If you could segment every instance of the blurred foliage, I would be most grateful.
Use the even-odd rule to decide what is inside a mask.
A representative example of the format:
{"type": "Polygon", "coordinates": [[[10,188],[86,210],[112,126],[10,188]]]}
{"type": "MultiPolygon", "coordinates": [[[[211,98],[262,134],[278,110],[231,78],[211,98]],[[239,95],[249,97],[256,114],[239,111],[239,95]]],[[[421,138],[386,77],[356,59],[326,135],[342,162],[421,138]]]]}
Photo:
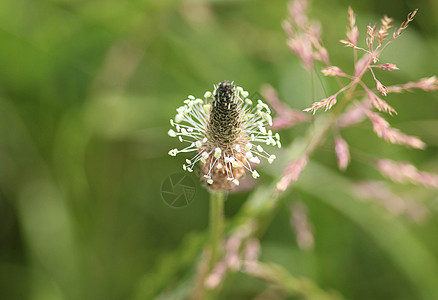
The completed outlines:
{"type": "MultiPolygon", "coordinates": [[[[203,243],[208,220],[208,192],[198,183],[195,200],[185,209],[170,209],[160,198],[160,184],[167,175],[181,171],[182,157],[172,158],[166,154],[176,143],[166,135],[169,120],[188,94],[201,95],[214,84],[225,79],[233,80],[250,92],[257,92],[264,83],[274,85],[283,100],[294,108],[303,109],[325,93],[329,93],[334,83],[321,77],[318,71],[308,75],[287,48],[281,22],[287,15],[286,1],[131,0],[127,1],[2,0],[0,7],[0,299],[154,299],[179,299],[187,294],[203,243]]],[[[225,207],[227,219],[259,218],[269,220],[261,240],[263,261],[276,263],[295,276],[307,276],[324,289],[337,291],[347,299],[438,299],[438,263],[438,197],[436,191],[410,185],[392,185],[394,190],[423,203],[430,211],[429,218],[420,224],[392,215],[374,203],[359,201],[352,190],[355,180],[383,180],[368,162],[369,155],[411,161],[420,168],[438,172],[438,93],[393,94],[387,98],[400,114],[390,122],[408,134],[419,135],[429,146],[425,151],[411,150],[379,140],[366,122],[342,133],[352,149],[353,162],[346,173],[337,172],[331,139],[311,157],[312,162],[294,188],[277,201],[271,217],[263,214],[267,202],[262,193],[245,192],[229,195],[225,207]],[[299,250],[289,223],[289,208],[296,200],[307,204],[315,236],[315,249],[308,251],[299,250]]],[[[347,5],[353,5],[362,35],[367,24],[377,22],[385,14],[395,18],[397,25],[417,6],[421,10],[405,34],[388,48],[385,54],[401,70],[379,76],[387,84],[405,82],[436,74],[438,69],[438,6],[436,1],[339,1],[314,1],[311,14],[323,24],[323,40],[335,65],[351,70],[351,51],[337,42],[344,37],[347,5]]],[[[227,279],[220,295],[220,299],[252,299],[266,287],[261,281],[242,274],[234,274],[232,279],[227,279]]],[[[260,186],[266,188],[280,175],[278,166],[262,167],[260,186]]],[[[298,142],[307,127],[300,125],[281,133],[285,145],[298,142]]]]}

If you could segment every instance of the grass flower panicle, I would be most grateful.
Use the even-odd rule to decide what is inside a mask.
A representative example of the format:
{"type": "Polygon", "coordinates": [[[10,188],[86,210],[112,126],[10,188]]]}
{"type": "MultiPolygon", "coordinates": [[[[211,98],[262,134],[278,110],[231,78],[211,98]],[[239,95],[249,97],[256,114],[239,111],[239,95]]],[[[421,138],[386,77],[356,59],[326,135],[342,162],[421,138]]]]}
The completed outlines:
{"type": "Polygon", "coordinates": [[[381,159],[377,161],[377,169],[386,177],[390,179],[395,182],[407,183],[408,182],[418,185],[422,185],[434,189],[438,189],[438,175],[419,170],[413,165],[407,162],[399,162],[388,159],[381,159]]]}
{"type": "Polygon", "coordinates": [[[386,141],[390,143],[396,144],[405,145],[412,148],[421,149],[425,149],[426,145],[423,141],[418,138],[414,136],[409,136],[399,131],[398,129],[390,127],[389,123],[382,117],[377,113],[366,110],[365,112],[369,119],[371,120],[375,133],[386,141]]]}
{"type": "Polygon", "coordinates": [[[355,189],[358,198],[364,201],[373,201],[391,213],[398,216],[403,216],[412,221],[419,223],[423,222],[431,215],[426,205],[417,200],[405,195],[400,195],[391,190],[384,182],[374,181],[363,181],[356,184],[355,189]]]}
{"type": "MultiPolygon", "coordinates": [[[[351,7],[348,8],[348,20],[346,36],[347,40],[340,40],[344,45],[363,52],[365,54],[357,61],[357,52],[354,53],[354,75],[349,75],[336,66],[329,65],[321,70],[325,76],[331,76],[344,77],[351,80],[350,84],[346,85],[334,94],[320,101],[314,102],[311,107],[304,109],[304,111],[309,111],[314,114],[318,109],[323,108],[327,111],[331,109],[336,103],[336,97],[341,93],[353,88],[358,84],[364,89],[368,99],[377,110],[388,113],[391,115],[398,113],[388,103],[377,96],[374,91],[366,86],[362,79],[366,71],[370,71],[376,84],[376,89],[382,96],[386,96],[390,92],[397,91],[397,87],[387,87],[380,82],[376,77],[373,68],[378,68],[382,70],[389,71],[399,70],[397,66],[391,63],[376,64],[383,50],[407,28],[409,23],[412,22],[417,12],[417,9],[409,14],[406,21],[402,23],[398,29],[393,32],[392,37],[388,40],[389,31],[392,27],[393,20],[385,15],[381,20],[381,25],[379,29],[376,25],[368,25],[366,35],[366,49],[357,46],[359,34],[354,13],[351,7]]],[[[416,83],[412,87],[419,87],[425,89],[425,84],[416,83]]],[[[429,80],[427,87],[433,87],[433,80],[429,80]]],[[[403,87],[398,87],[398,90],[403,90],[403,87]]],[[[285,32],[289,35],[288,31],[285,32]]]]}
{"type": "MultiPolygon", "coordinates": [[[[337,91],[323,99],[314,102],[310,107],[303,109],[304,112],[310,112],[314,115],[319,110],[328,111],[337,106],[336,111],[332,111],[330,120],[327,127],[321,127],[321,134],[314,134],[309,140],[309,146],[301,156],[292,161],[285,167],[283,175],[276,185],[276,191],[285,191],[291,183],[297,180],[301,172],[305,167],[310,154],[323,139],[330,129],[334,129],[334,144],[339,168],[344,171],[351,160],[348,143],[340,137],[339,130],[353,126],[367,119],[371,122],[373,129],[377,136],[392,144],[398,144],[417,149],[423,149],[427,146],[419,137],[410,136],[391,126],[381,113],[386,113],[392,116],[397,115],[397,111],[383,99],[391,93],[399,93],[416,89],[427,91],[438,91],[438,80],[436,76],[426,77],[414,82],[390,86],[386,86],[378,79],[374,70],[378,69],[391,72],[399,69],[395,64],[388,62],[380,62],[380,55],[386,47],[403,33],[414,19],[417,13],[417,9],[409,13],[405,21],[399,26],[394,28],[393,20],[385,15],[380,22],[380,26],[374,25],[368,25],[364,37],[366,47],[362,48],[358,45],[359,35],[355,14],[352,8],[348,7],[348,20],[346,34],[346,39],[340,40],[342,44],[353,49],[353,59],[354,71],[350,75],[337,66],[331,64],[321,41],[321,32],[315,28],[321,28],[319,24],[307,17],[307,10],[309,2],[305,0],[294,0],[289,3],[289,18],[283,22],[283,27],[288,39],[289,48],[300,58],[306,70],[312,71],[314,60],[319,60],[327,65],[321,69],[323,76],[336,77],[339,87],[337,91]],[[362,80],[366,73],[370,73],[376,84],[371,88],[362,80]]],[[[281,128],[287,127],[291,122],[286,119],[279,122],[281,128]]],[[[429,186],[433,186],[431,178],[423,174],[422,180],[427,177],[429,186]]]]}
{"type": "Polygon", "coordinates": [[[186,164],[183,164],[183,169],[192,173],[197,162],[201,163],[202,176],[211,190],[229,190],[238,185],[240,177],[248,170],[255,179],[259,177],[258,171],[252,169],[254,165],[260,164],[262,159],[266,159],[271,164],[276,157],[266,152],[262,145],[269,145],[281,147],[280,137],[266,127],[272,125],[271,109],[260,99],[255,104],[248,96],[248,92],[228,81],[223,81],[214,87],[214,92],[206,92],[203,100],[190,95],[184,102],[186,104],[178,108],[175,118],[170,121],[173,128],[168,131],[169,136],[178,138],[180,142],[189,144],[181,150],[175,148],[169,151],[169,155],[174,156],[183,152],[193,152],[197,154],[191,159],[186,159],[186,164]]]}
{"type": "Polygon", "coordinates": [[[295,124],[310,121],[307,115],[298,110],[293,109],[286,104],[280,99],[276,90],[271,86],[266,84],[261,88],[261,93],[266,101],[274,110],[276,114],[276,118],[273,119],[272,129],[281,129],[288,128],[295,125],[295,124]]]}
{"type": "Polygon", "coordinates": [[[345,171],[350,161],[351,160],[349,151],[349,147],[347,143],[342,137],[338,136],[335,139],[335,150],[337,158],[339,170],[345,171]]]}
{"type": "Polygon", "coordinates": [[[291,206],[290,211],[291,209],[290,220],[290,224],[292,228],[295,232],[297,244],[299,248],[305,251],[312,250],[314,247],[315,240],[313,232],[313,226],[308,217],[307,207],[301,202],[297,202],[291,206]]]}

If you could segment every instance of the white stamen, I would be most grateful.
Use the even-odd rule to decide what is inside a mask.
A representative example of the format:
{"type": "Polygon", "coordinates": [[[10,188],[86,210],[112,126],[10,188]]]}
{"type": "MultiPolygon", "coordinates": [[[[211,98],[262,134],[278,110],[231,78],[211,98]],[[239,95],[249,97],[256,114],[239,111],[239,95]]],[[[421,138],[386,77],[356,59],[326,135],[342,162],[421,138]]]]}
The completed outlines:
{"type": "Polygon", "coordinates": [[[258,164],[260,163],[260,159],[257,157],[253,157],[249,160],[252,162],[258,164]]]}
{"type": "Polygon", "coordinates": [[[221,151],[222,152],[220,148],[215,148],[215,150],[214,157],[218,159],[219,159],[221,155],[221,151]]]}
{"type": "Polygon", "coordinates": [[[204,111],[207,115],[211,110],[211,105],[209,104],[207,104],[203,106],[204,111]]]}
{"type": "Polygon", "coordinates": [[[167,153],[172,156],[176,156],[178,152],[178,148],[177,150],[176,148],[171,150],[167,153]]]}
{"type": "MultiPolygon", "coordinates": [[[[272,126],[272,118],[269,114],[265,114],[265,118],[270,126],[272,126]]],[[[272,135],[272,132],[271,133],[272,135]]]]}
{"type": "Polygon", "coordinates": [[[271,165],[273,162],[276,158],[276,156],[274,155],[270,155],[269,159],[268,157],[268,161],[271,165]]]}
{"type": "Polygon", "coordinates": [[[170,129],[168,132],[168,135],[172,137],[176,137],[176,134],[174,130],[170,129]]]}

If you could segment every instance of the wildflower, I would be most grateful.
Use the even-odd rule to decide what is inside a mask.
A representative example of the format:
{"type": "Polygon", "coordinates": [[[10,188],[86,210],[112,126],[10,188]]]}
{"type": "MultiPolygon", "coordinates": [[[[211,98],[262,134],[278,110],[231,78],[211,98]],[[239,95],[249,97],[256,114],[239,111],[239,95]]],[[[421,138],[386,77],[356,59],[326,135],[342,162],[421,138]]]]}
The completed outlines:
{"type": "Polygon", "coordinates": [[[339,170],[345,171],[350,161],[350,158],[349,147],[347,143],[342,137],[339,136],[335,138],[335,150],[337,157],[339,170]]]}
{"type": "Polygon", "coordinates": [[[348,107],[344,113],[340,115],[337,121],[337,125],[341,128],[344,128],[352,126],[361,122],[366,118],[365,111],[370,109],[371,105],[372,104],[368,101],[364,101],[366,102],[361,102],[360,105],[352,105],[348,107]]]}
{"type": "Polygon", "coordinates": [[[387,63],[379,65],[374,65],[370,67],[376,67],[380,69],[390,71],[399,70],[399,68],[394,64],[390,63],[387,63]]]}
{"type": "Polygon", "coordinates": [[[314,246],[314,238],[312,225],[308,217],[307,208],[303,203],[299,202],[294,204],[291,208],[290,223],[291,227],[294,229],[296,236],[297,243],[300,249],[305,250],[311,250],[314,246]]]}
{"type": "Polygon", "coordinates": [[[376,85],[377,89],[383,96],[387,96],[388,89],[378,80],[376,78],[376,85]]]}
{"type": "Polygon", "coordinates": [[[379,205],[386,209],[389,212],[395,215],[403,216],[415,222],[420,223],[426,220],[429,216],[429,210],[424,204],[411,198],[399,195],[395,193],[383,182],[368,182],[364,181],[357,184],[355,188],[355,191],[359,197],[366,201],[373,200],[379,205]]]}
{"type": "Polygon", "coordinates": [[[217,263],[215,267],[207,277],[205,281],[205,286],[210,289],[217,288],[222,282],[229,271],[239,271],[246,263],[257,261],[260,250],[260,242],[255,238],[251,237],[255,232],[257,226],[249,222],[238,227],[229,238],[225,241],[223,246],[224,250],[223,258],[217,263]]]}
{"type": "Polygon", "coordinates": [[[322,108],[326,109],[324,110],[326,111],[332,108],[332,106],[336,104],[337,100],[336,95],[333,95],[329,97],[317,102],[313,102],[312,107],[304,109],[303,111],[308,112],[312,112],[314,115],[318,109],[322,108]]]}
{"type": "MultiPolygon", "coordinates": [[[[364,86],[365,91],[368,98],[372,105],[374,107],[378,110],[384,112],[391,114],[389,115],[397,114],[396,110],[385,101],[378,97],[375,93],[371,91],[368,87],[364,86]]],[[[376,87],[379,88],[379,86],[376,87]]]]}
{"type": "Polygon", "coordinates": [[[397,162],[392,160],[386,159],[381,159],[377,161],[377,169],[386,177],[396,182],[405,183],[410,182],[417,185],[422,185],[431,188],[438,189],[438,176],[437,174],[420,171],[414,166],[407,162],[397,162]]]}
{"type": "Polygon", "coordinates": [[[348,40],[352,45],[356,45],[358,40],[359,34],[359,33],[358,29],[356,25],[356,21],[354,13],[352,8],[349,5],[348,10],[348,15],[349,25],[347,26],[347,30],[346,35],[348,39],[348,40]]]}
{"type": "Polygon", "coordinates": [[[292,182],[296,182],[298,179],[300,175],[302,170],[304,169],[307,164],[308,160],[308,156],[309,155],[305,154],[304,155],[288,164],[285,169],[282,177],[279,181],[276,186],[276,190],[279,192],[283,192],[284,191],[289,187],[292,182]]]}
{"type": "Polygon", "coordinates": [[[307,115],[297,110],[291,108],[283,102],[280,99],[276,90],[272,86],[268,85],[264,85],[261,90],[261,93],[266,101],[273,109],[275,111],[277,116],[273,120],[272,129],[281,129],[288,128],[296,124],[308,121],[307,115]]]}
{"type": "Polygon", "coordinates": [[[254,178],[259,178],[259,173],[253,169],[253,164],[260,164],[262,159],[266,159],[271,164],[276,157],[265,151],[263,144],[281,147],[279,134],[274,134],[265,127],[272,124],[271,112],[268,106],[260,100],[254,106],[252,100],[248,98],[248,92],[228,81],[223,81],[214,87],[214,92],[206,92],[203,99],[197,99],[193,96],[189,96],[184,105],[178,108],[175,118],[169,122],[175,129],[169,130],[168,134],[173,137],[177,137],[180,141],[189,145],[181,150],[173,149],[168,152],[172,157],[182,152],[196,152],[195,156],[191,159],[187,159],[182,169],[192,172],[196,163],[200,160],[203,177],[207,183],[209,188],[215,190],[228,190],[239,185],[239,178],[248,170],[254,178]]]}
{"type": "Polygon", "coordinates": [[[431,76],[433,77],[423,78],[415,82],[409,82],[404,84],[391,86],[388,87],[388,92],[396,93],[400,93],[404,91],[413,91],[411,90],[415,88],[417,89],[421,89],[425,91],[437,91],[438,89],[438,78],[435,76],[431,76]]]}
{"type": "Polygon", "coordinates": [[[330,67],[323,68],[322,71],[323,75],[326,76],[347,76],[339,67],[335,66],[328,66],[330,67]]]}
{"type": "Polygon", "coordinates": [[[346,47],[350,47],[356,50],[360,50],[365,53],[360,59],[356,61],[357,54],[355,51],[354,75],[348,75],[336,66],[328,66],[322,69],[322,73],[326,76],[340,76],[348,78],[352,81],[350,84],[342,88],[335,94],[327,98],[312,104],[312,107],[303,110],[314,114],[318,109],[323,108],[327,111],[336,103],[336,96],[348,89],[354,90],[357,83],[362,86],[371,102],[376,109],[392,114],[397,114],[395,110],[386,102],[377,96],[373,91],[368,88],[362,80],[365,72],[370,71],[376,83],[376,88],[384,97],[390,92],[400,92],[411,87],[421,88],[425,90],[431,90],[436,88],[436,81],[434,78],[426,79],[421,82],[413,83],[400,86],[387,87],[376,78],[373,68],[378,68],[382,70],[390,71],[399,70],[395,64],[387,63],[376,65],[383,50],[408,27],[408,25],[415,17],[417,10],[410,13],[406,21],[402,23],[398,30],[395,30],[391,39],[387,40],[388,32],[392,27],[393,20],[385,15],[381,20],[381,25],[378,29],[376,25],[367,25],[366,41],[367,49],[356,46],[359,33],[356,24],[355,16],[351,7],[348,8],[348,21],[346,36],[347,40],[340,40],[346,47]]]}
{"type": "Polygon", "coordinates": [[[301,60],[305,68],[309,71],[313,69],[314,61],[321,61],[328,65],[330,64],[327,50],[322,45],[320,35],[321,37],[321,28],[319,24],[315,22],[311,22],[307,17],[308,1],[302,0],[297,0],[290,3],[289,8],[289,12],[290,16],[283,23],[283,28],[288,37],[288,41],[287,43],[291,51],[297,55],[301,60]]]}
{"type": "Polygon", "coordinates": [[[372,112],[368,110],[365,110],[365,113],[370,121],[372,122],[373,128],[376,134],[381,138],[385,140],[390,143],[404,145],[414,148],[419,149],[423,149],[427,146],[423,141],[418,138],[413,136],[409,136],[401,132],[397,129],[390,127],[389,123],[377,113],[372,112]]]}

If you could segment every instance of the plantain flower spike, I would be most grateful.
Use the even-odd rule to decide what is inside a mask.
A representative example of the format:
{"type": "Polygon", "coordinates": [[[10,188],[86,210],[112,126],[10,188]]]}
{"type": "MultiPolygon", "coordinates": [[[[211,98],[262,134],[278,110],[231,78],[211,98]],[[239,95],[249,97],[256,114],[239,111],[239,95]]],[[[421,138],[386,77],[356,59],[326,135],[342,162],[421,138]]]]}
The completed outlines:
{"type": "Polygon", "coordinates": [[[279,133],[274,134],[265,127],[272,124],[271,112],[268,106],[259,99],[256,104],[248,98],[248,92],[228,81],[223,81],[214,86],[214,92],[207,91],[204,95],[204,99],[195,98],[192,94],[184,101],[185,105],[178,108],[175,118],[170,120],[172,128],[168,132],[169,136],[178,138],[181,143],[185,143],[186,147],[182,149],[171,149],[168,154],[175,157],[178,153],[195,152],[194,158],[186,159],[183,169],[189,172],[193,172],[195,165],[200,161],[202,177],[211,190],[229,190],[239,185],[239,180],[248,170],[254,178],[259,178],[259,173],[253,168],[265,159],[271,164],[276,157],[265,151],[264,146],[272,145],[281,148],[279,133]]]}

